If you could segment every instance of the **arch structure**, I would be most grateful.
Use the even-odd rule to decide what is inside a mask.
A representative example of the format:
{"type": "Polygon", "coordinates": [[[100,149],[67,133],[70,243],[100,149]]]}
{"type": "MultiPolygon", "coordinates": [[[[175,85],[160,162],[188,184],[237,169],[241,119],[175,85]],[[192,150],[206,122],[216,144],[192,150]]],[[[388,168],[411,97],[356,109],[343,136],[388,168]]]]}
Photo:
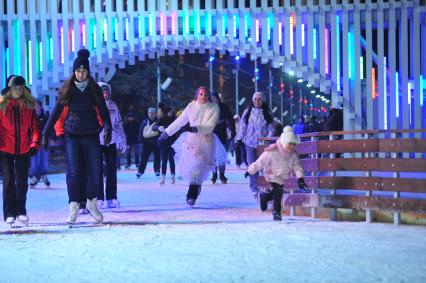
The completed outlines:
{"type": "Polygon", "coordinates": [[[92,74],[98,79],[112,75],[117,65],[121,67],[145,58],[185,52],[228,52],[232,55],[249,56],[252,60],[259,59],[263,63],[271,62],[272,66],[301,78],[325,92],[331,93],[331,107],[343,107],[345,130],[370,129],[424,128],[426,124],[424,99],[426,84],[426,10],[424,0],[403,1],[389,0],[291,0],[124,0],[5,0],[0,10],[0,86],[4,87],[6,77],[11,74],[20,74],[25,76],[36,96],[49,95],[53,97],[58,86],[70,75],[73,61],[79,48],[86,47],[91,51],[92,74]]]}

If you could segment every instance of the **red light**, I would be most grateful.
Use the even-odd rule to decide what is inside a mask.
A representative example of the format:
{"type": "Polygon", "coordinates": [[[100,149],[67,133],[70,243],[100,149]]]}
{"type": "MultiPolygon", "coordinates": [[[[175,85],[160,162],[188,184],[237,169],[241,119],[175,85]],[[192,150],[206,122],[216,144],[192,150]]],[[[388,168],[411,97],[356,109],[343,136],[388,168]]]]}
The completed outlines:
{"type": "Polygon", "coordinates": [[[309,103],[308,102],[305,98],[304,103],[305,104],[309,103]]]}

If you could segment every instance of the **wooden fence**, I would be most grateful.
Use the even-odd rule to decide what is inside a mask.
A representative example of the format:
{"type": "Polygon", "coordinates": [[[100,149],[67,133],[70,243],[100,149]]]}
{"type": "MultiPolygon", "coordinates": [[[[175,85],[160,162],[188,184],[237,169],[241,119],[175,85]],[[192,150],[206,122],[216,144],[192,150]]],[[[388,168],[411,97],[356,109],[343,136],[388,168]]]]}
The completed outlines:
{"type": "MultiPolygon", "coordinates": [[[[312,191],[308,198],[318,198],[317,202],[307,200],[299,206],[316,206],[311,208],[311,217],[317,217],[318,209],[324,208],[328,210],[330,219],[337,220],[337,209],[365,210],[365,219],[368,223],[373,221],[373,215],[378,212],[392,212],[394,224],[401,224],[401,213],[409,213],[415,218],[426,219],[426,145],[425,130],[371,130],[369,131],[349,131],[312,133],[300,135],[303,141],[297,146],[297,150],[301,157],[301,164],[305,171],[305,181],[312,191]]],[[[292,176],[284,186],[293,194],[297,187],[297,180],[292,176]]],[[[276,138],[261,138],[262,144],[258,148],[259,155],[268,144],[274,142],[276,138]]],[[[266,188],[270,185],[261,177],[258,184],[262,188],[266,188]]],[[[296,205],[290,208],[290,214],[296,214],[295,206],[301,202],[295,201],[296,205]]],[[[287,205],[292,204],[288,199],[284,199],[287,205]]]]}

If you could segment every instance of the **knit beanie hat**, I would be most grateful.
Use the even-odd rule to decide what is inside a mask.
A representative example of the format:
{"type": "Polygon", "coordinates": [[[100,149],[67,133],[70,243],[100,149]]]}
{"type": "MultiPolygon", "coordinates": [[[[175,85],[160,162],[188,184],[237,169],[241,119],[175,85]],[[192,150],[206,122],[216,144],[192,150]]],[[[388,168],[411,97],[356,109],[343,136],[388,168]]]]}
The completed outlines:
{"type": "Polygon", "coordinates": [[[108,83],[102,82],[98,82],[98,85],[101,87],[102,91],[108,91],[111,95],[111,87],[108,83]]]}
{"type": "Polygon", "coordinates": [[[73,72],[77,69],[82,68],[86,69],[88,72],[89,74],[90,72],[90,64],[88,59],[90,56],[90,51],[86,49],[80,49],[77,54],[77,58],[75,60],[73,64],[73,72]]]}
{"type": "Polygon", "coordinates": [[[284,146],[289,143],[293,143],[297,144],[300,142],[298,137],[295,135],[293,127],[289,126],[287,126],[283,129],[283,133],[281,135],[279,140],[282,146],[284,146]]]}
{"type": "Polygon", "coordinates": [[[24,78],[21,76],[15,76],[9,81],[9,85],[12,87],[17,86],[25,86],[26,84],[25,78],[24,78]]]}
{"type": "Polygon", "coordinates": [[[155,108],[151,107],[148,108],[148,113],[156,113],[157,112],[155,108]]]}

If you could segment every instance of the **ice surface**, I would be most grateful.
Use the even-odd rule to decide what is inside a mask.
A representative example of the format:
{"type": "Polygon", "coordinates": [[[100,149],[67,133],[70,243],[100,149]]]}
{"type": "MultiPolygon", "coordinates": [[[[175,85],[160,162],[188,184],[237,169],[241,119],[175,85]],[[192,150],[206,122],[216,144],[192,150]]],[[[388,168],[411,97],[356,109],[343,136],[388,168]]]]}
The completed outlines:
{"type": "MultiPolygon", "coordinates": [[[[185,204],[186,186],[183,181],[177,180],[177,185],[170,185],[169,178],[164,186],[159,186],[159,180],[150,170],[138,180],[135,176],[136,170],[121,170],[118,175],[119,185],[118,193],[122,208],[102,210],[107,225],[99,227],[84,227],[70,229],[64,223],[68,214],[67,197],[64,174],[51,175],[51,188],[40,185],[28,193],[27,207],[31,225],[27,228],[12,229],[3,222],[0,225],[0,282],[50,282],[267,282],[426,282],[426,227],[396,226],[391,224],[334,222],[301,217],[284,217],[282,222],[272,222],[271,211],[262,213],[251,196],[247,179],[242,178],[245,170],[232,167],[227,174],[229,181],[227,185],[206,183],[195,207],[191,209],[185,204]]],[[[92,223],[89,215],[78,217],[79,222],[92,223]]]]}

